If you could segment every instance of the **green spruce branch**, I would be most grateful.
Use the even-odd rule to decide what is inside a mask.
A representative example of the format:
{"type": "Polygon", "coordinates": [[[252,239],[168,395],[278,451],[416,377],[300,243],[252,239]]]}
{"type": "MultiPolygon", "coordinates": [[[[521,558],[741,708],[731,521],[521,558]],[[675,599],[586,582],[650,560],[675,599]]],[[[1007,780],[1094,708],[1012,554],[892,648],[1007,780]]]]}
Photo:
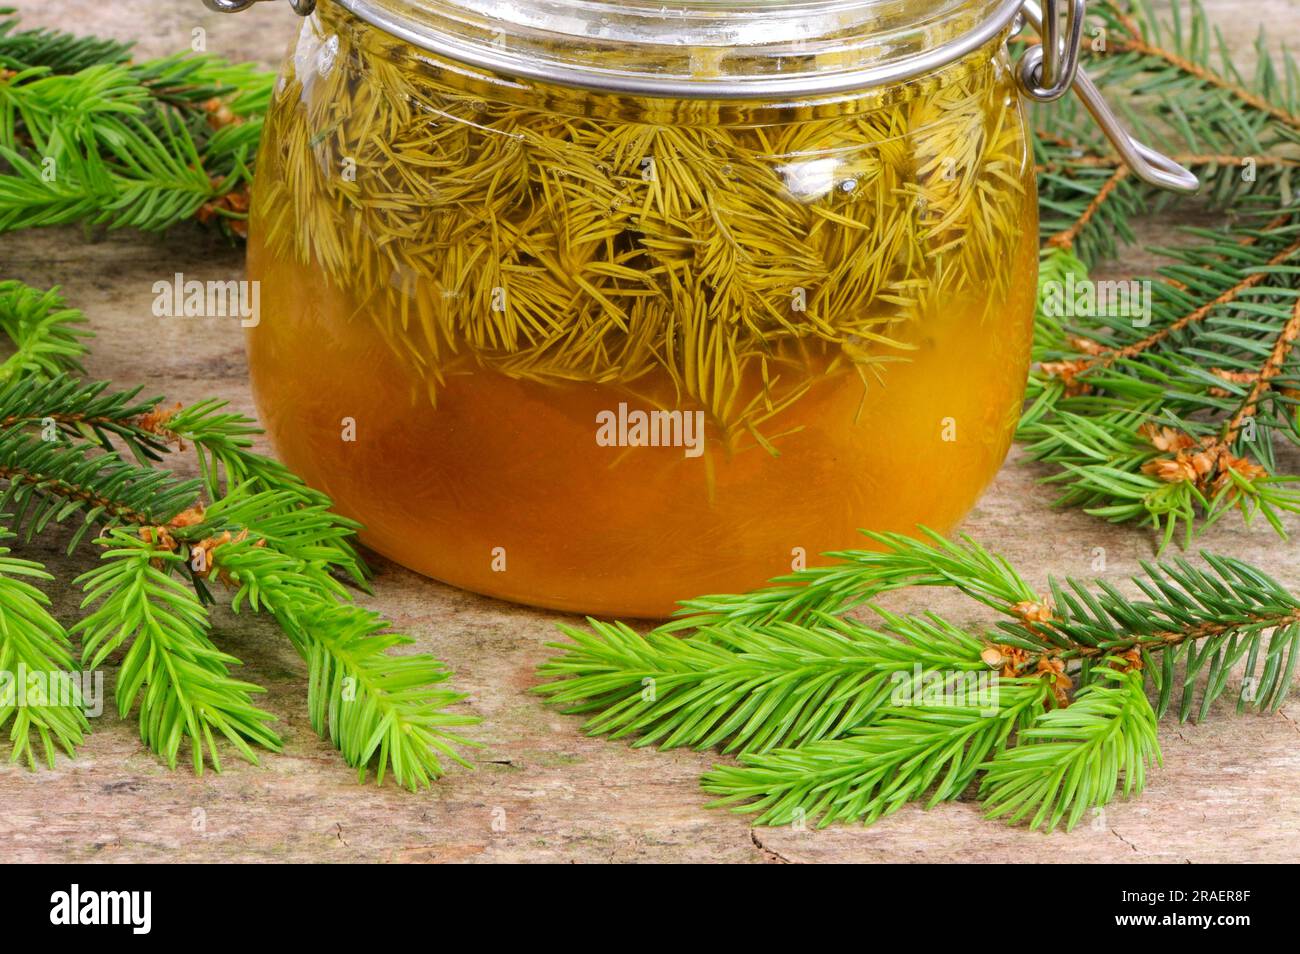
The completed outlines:
{"type": "Polygon", "coordinates": [[[719,748],[726,752],[757,752],[839,736],[869,721],[886,706],[902,680],[911,680],[918,670],[982,671],[988,668],[980,658],[984,643],[939,620],[888,617],[888,632],[827,615],[805,625],[783,619],[758,625],[718,624],[702,628],[694,638],[682,639],[664,627],[643,636],[623,624],[589,621],[590,632],[566,625],[560,629],[572,642],[551,645],[566,651],[539,670],[547,682],[536,690],[572,714],[593,714],[584,727],[590,733],[632,739],[635,746],[719,748]]]}
{"type": "Polygon", "coordinates": [[[873,822],[912,801],[925,800],[929,806],[958,797],[978,775],[993,752],[1003,754],[1008,737],[1018,729],[1025,732],[1044,715],[1049,691],[1041,680],[998,680],[996,704],[900,707],[883,710],[875,721],[847,736],[772,752],[742,755],[739,766],[719,766],[702,777],[704,790],[720,797],[711,804],[756,815],[756,823],[767,825],[801,823],[815,818],[822,827],[837,821],[873,822]]]}
{"type": "Polygon", "coordinates": [[[244,234],[251,169],[275,75],[248,65],[235,65],[208,55],[186,54],[134,63],[127,45],[44,30],[20,30],[11,10],[0,9],[0,232],[33,227],[74,224],[159,231],[193,218],[218,222],[229,234],[244,234]]]}
{"type": "Polygon", "coordinates": [[[1027,819],[1032,828],[1075,827],[1089,808],[1104,808],[1121,789],[1126,797],[1143,789],[1147,770],[1160,761],[1156,715],[1148,702],[1139,673],[1103,670],[1103,678],[1082,688],[1068,708],[1039,711],[1029,725],[1021,727],[1016,746],[1002,748],[985,765],[979,794],[991,818],[1004,817],[1012,823],[1027,819]]]}
{"type": "Polygon", "coordinates": [[[472,716],[446,711],[467,697],[444,686],[450,674],[443,664],[428,654],[390,654],[388,650],[411,645],[412,638],[392,631],[389,623],[379,615],[338,597],[318,566],[262,545],[267,538],[256,535],[222,544],[212,555],[216,572],[234,589],[232,605],[267,613],[278,622],[307,663],[310,676],[308,706],[313,728],[330,738],[363,779],[370,766],[381,783],[387,771],[413,789],[443,775],[445,759],[469,766],[455,748],[473,744],[454,730],[478,722],[472,716]]]}
{"type": "Polygon", "coordinates": [[[21,378],[27,381],[18,388],[30,386],[31,380],[50,377],[64,371],[80,371],[79,359],[86,353],[84,317],[79,311],[69,308],[57,289],[41,292],[14,280],[0,280],[0,331],[13,342],[14,351],[0,363],[0,386],[12,385],[21,378]]]}
{"type": "Polygon", "coordinates": [[[111,655],[125,648],[116,682],[115,694],[120,716],[125,719],[138,703],[141,740],[174,768],[182,742],[189,739],[194,770],[201,775],[206,757],[218,772],[221,765],[216,736],[226,738],[249,762],[258,762],[252,744],[278,752],[281,739],[268,727],[274,716],[252,705],[252,694],[264,690],[233,678],[229,669],[240,661],[218,650],[209,637],[208,612],[192,589],[175,580],[170,570],[185,557],[121,529],[100,540],[106,547],[101,564],[78,579],[87,594],[82,606],[98,605],[72,629],[83,637],[83,666],[96,671],[111,655]]]}
{"type": "Polygon", "coordinates": [[[131,44],[93,37],[80,37],[60,31],[44,29],[22,29],[13,8],[0,8],[0,67],[15,71],[32,67],[45,67],[56,73],[75,73],[90,66],[127,62],[130,58],[131,44]]]}
{"type": "Polygon", "coordinates": [[[7,674],[0,682],[0,731],[7,727],[11,762],[23,761],[36,768],[36,741],[41,744],[44,761],[52,768],[59,749],[71,757],[90,728],[82,706],[82,686],[73,680],[72,644],[67,632],[49,611],[50,601],[35,583],[50,583],[54,578],[38,563],[14,557],[9,547],[0,547],[0,672],[7,674]],[[45,680],[34,695],[26,677],[34,673],[45,680]]]}
{"type": "Polygon", "coordinates": [[[0,432],[0,511],[9,515],[6,523],[27,542],[53,525],[74,522],[76,527],[68,546],[70,553],[91,529],[128,525],[143,527],[166,524],[197,501],[198,481],[179,479],[167,471],[129,461],[114,453],[100,453],[97,447],[79,441],[49,440],[20,423],[0,432]]]}
{"type": "Polygon", "coordinates": [[[1083,48],[1085,67],[1141,136],[1153,138],[1202,178],[1201,204],[1223,215],[1223,227],[1186,229],[1189,244],[1155,250],[1171,262],[1150,276],[1149,309],[1070,298],[1064,287],[1124,296],[1131,289],[1089,282],[1092,270],[1134,239],[1132,223],[1174,201],[1131,176],[1084,109],[1069,100],[1035,110],[1044,254],[1028,402],[1018,436],[1032,459],[1046,466],[1060,505],[1077,506],[1108,521],[1152,526],[1165,546],[1235,512],[1263,519],[1285,536],[1284,516],[1300,509],[1300,492],[1278,453],[1278,444],[1299,444],[1300,361],[1293,350],[1300,327],[1300,199],[1292,185],[1300,159],[1300,71],[1289,52],[1274,57],[1261,34],[1253,76],[1244,76],[1199,3],[1176,3],[1159,15],[1146,0],[1093,4],[1093,21],[1083,48]]]}
{"type": "Polygon", "coordinates": [[[626,625],[590,621],[587,629],[561,626],[569,641],[553,644],[561,653],[540,668],[538,692],[568,712],[586,716],[585,732],[661,747],[717,748],[737,756],[739,765],[718,767],[703,780],[719,804],[754,813],[763,824],[874,820],[910,801],[936,802],[960,798],[975,782],[989,814],[1048,828],[1075,825],[1085,812],[1140,789],[1159,753],[1154,726],[1176,699],[1180,720],[1201,719],[1235,686],[1236,710],[1275,711],[1292,685],[1300,652],[1300,600],[1266,575],[1238,560],[1204,553],[1199,566],[1182,559],[1145,564],[1126,594],[1107,580],[1051,579],[1039,595],[1006,560],[973,542],[869,533],[874,550],[836,552],[836,565],[799,571],[753,593],[705,597],[687,602],[680,617],[643,635],[626,625]],[[915,587],[949,587],[994,615],[985,628],[968,632],[932,614],[919,618],[895,615],[872,601],[888,592],[915,587]],[[875,626],[843,614],[856,606],[874,613],[875,626]]]}
{"type": "MultiPolygon", "coordinates": [[[[252,450],[260,429],[216,400],[167,409],[160,398],[76,378],[77,359],[85,352],[81,315],[56,296],[8,281],[0,289],[0,325],[13,342],[12,379],[0,383],[0,508],[4,525],[29,542],[60,524],[70,528],[69,552],[94,533],[101,563],[76,581],[84,590],[86,615],[68,630],[82,641],[83,666],[93,669],[120,658],[114,694],[121,717],[136,713],[143,742],[174,768],[185,747],[197,773],[207,765],[219,770],[222,744],[255,763],[258,749],[278,751],[282,742],[270,725],[273,717],[252,702],[260,688],[233,675],[240,661],[215,646],[209,611],[222,589],[235,609],[250,608],[274,619],[306,662],[309,679],[307,703],[314,729],[331,740],[363,779],[370,771],[414,789],[442,775],[449,762],[468,764],[457,749],[473,744],[457,730],[478,720],[456,709],[466,698],[448,687],[447,667],[430,655],[394,652],[412,643],[380,615],[356,604],[351,587],[365,587],[368,571],[354,544],[357,524],[331,512],[331,502],[280,464],[252,450]],[[183,480],[164,467],[175,454],[193,449],[200,478],[183,480]]],[[[49,579],[39,565],[0,555],[0,672],[24,663],[32,670],[74,676],[69,637],[45,610],[45,596],[18,576],[49,579]]],[[[34,763],[34,739],[40,739],[48,762],[59,747],[71,753],[87,727],[80,708],[8,704],[0,691],[0,727],[11,722],[12,757],[34,763]]]]}

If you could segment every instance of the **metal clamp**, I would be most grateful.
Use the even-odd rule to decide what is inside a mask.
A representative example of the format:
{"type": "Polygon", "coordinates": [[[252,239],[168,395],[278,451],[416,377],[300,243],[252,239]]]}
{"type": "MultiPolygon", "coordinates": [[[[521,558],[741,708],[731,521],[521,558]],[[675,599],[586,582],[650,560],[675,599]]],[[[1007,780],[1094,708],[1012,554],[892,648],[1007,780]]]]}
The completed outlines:
{"type": "Polygon", "coordinates": [[[1027,95],[1040,102],[1050,102],[1059,99],[1069,91],[1077,74],[1086,8],[1086,0],[1045,0],[1045,10],[1039,14],[1037,25],[1043,42],[1021,59],[1019,74],[1021,86],[1027,95]],[[1058,9],[1062,2],[1067,3],[1064,38],[1062,38],[1061,19],[1058,9]]]}
{"type": "Polygon", "coordinates": [[[1018,68],[1019,82],[1026,95],[1038,101],[1053,101],[1071,87],[1106,135],[1119,155],[1141,181],[1161,189],[1188,194],[1197,192],[1201,185],[1195,174],[1167,156],[1136,140],[1126,129],[1098,89],[1078,63],[1086,0],[1064,0],[1071,4],[1066,23],[1065,50],[1060,47],[1059,0],[1046,0],[1046,16],[1032,0],[1026,0],[1021,12],[1042,38],[1042,43],[1024,54],[1018,68]],[[1057,93],[1057,87],[1063,83],[1065,87],[1057,93]]]}
{"type": "MultiPolygon", "coordinates": [[[[235,13],[240,12],[259,2],[265,2],[265,0],[204,0],[205,6],[218,13],[235,13]]],[[[308,16],[314,11],[316,0],[289,0],[294,12],[301,16],[308,16]]]]}

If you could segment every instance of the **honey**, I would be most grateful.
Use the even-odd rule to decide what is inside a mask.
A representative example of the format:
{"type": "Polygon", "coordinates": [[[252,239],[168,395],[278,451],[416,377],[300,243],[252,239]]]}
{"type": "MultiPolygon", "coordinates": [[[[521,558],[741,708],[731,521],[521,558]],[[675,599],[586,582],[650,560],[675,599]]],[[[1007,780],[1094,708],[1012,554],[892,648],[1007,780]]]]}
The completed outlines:
{"type": "Polygon", "coordinates": [[[1018,417],[1028,363],[1038,255],[1034,169],[1013,76],[997,44],[912,84],[791,102],[671,100],[547,86],[483,72],[415,50],[326,4],[305,24],[268,117],[253,199],[248,272],[261,286],[261,321],[247,333],[255,400],[281,458],[365,526],[364,543],[416,571],[470,590],[524,603],[601,615],[661,617],[690,595],[747,589],[831,550],[862,545],[859,528],[913,533],[919,523],[945,532],[967,513],[1003,461],[1018,417]]]}

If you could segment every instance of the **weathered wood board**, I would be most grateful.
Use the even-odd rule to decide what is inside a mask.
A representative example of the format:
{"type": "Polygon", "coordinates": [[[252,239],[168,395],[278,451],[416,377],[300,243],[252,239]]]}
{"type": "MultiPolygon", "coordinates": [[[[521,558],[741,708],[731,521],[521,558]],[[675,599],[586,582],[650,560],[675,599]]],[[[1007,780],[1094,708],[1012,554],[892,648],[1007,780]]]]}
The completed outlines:
{"type": "MultiPolygon", "coordinates": [[[[741,818],[709,810],[695,780],[714,755],[638,750],[581,735],[578,721],[550,711],[528,692],[558,616],[468,595],[380,561],[374,604],[450,665],[484,723],[473,734],[486,745],[473,755],[476,771],[456,770],[426,793],[363,785],[306,722],[304,666],[273,626],[248,617],[218,616],[219,643],[244,660],[248,677],[269,687],[263,704],[278,716],[287,747],[255,768],[230,757],[222,775],[169,771],[139,744],[135,724],[106,711],[76,760],[60,759],[54,771],[0,766],[0,837],[7,861],[1022,861],[1295,861],[1300,849],[1300,701],[1296,694],[1273,716],[1236,718],[1221,710],[1203,725],[1162,725],[1164,762],[1139,800],[1117,803],[1070,834],[1042,835],[983,820],[976,804],[951,804],[926,812],[911,807],[870,828],[839,827],[817,833],[752,828],[741,818]]],[[[252,414],[240,328],[235,320],[157,318],[151,313],[152,284],[177,272],[200,279],[242,277],[241,252],[195,230],[178,230],[164,239],[121,233],[91,242],[76,229],[0,237],[0,276],[62,287],[98,333],[88,373],[187,402],[215,395],[252,414]]],[[[1152,552],[1148,535],[1050,509],[1051,491],[1035,484],[1038,473],[1014,454],[963,529],[1009,556],[1038,584],[1050,573],[1090,575],[1098,547],[1105,550],[1107,578],[1120,579],[1152,552]]],[[[208,49],[227,58],[275,63],[297,27],[285,3],[265,3],[233,18],[210,13],[199,0],[158,0],[121,4],[74,0],[16,0],[26,22],[139,40],[142,55],[188,49],[195,28],[205,29],[208,49]]],[[[1267,24],[1271,42],[1300,40],[1300,2],[1207,0],[1234,47],[1247,50],[1259,24],[1267,24]]],[[[1204,545],[1254,562],[1300,589],[1300,546],[1227,520],[1204,538],[1204,545]]],[[[33,549],[65,582],[89,566],[85,557],[65,558],[56,539],[33,549]]],[[[928,592],[923,605],[963,620],[970,606],[928,592]]],[[[72,588],[60,588],[58,612],[73,619],[77,600],[72,588]]],[[[1167,240],[1162,230],[1147,230],[1146,239],[1167,240]]]]}

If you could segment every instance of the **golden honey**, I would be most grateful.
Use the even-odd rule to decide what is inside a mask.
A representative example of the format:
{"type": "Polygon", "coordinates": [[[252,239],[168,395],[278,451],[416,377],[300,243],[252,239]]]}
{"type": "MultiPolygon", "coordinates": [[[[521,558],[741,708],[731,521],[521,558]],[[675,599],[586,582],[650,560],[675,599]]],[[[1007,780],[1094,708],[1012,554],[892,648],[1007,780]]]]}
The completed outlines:
{"type": "Polygon", "coordinates": [[[1018,415],[1028,364],[1038,254],[1033,164],[1013,78],[999,44],[904,86],[790,102],[672,100],[579,90],[496,76],[415,50],[325,4],[308,22],[283,72],[259,157],[249,248],[250,277],[261,282],[261,322],[247,334],[256,404],[283,460],[365,526],[361,539],[378,552],[431,577],[507,600],[602,615],[663,616],[690,595],[747,589],[831,550],[862,545],[858,528],[913,532],[919,523],[945,532],[968,512],[1004,459],[1018,415]]]}

